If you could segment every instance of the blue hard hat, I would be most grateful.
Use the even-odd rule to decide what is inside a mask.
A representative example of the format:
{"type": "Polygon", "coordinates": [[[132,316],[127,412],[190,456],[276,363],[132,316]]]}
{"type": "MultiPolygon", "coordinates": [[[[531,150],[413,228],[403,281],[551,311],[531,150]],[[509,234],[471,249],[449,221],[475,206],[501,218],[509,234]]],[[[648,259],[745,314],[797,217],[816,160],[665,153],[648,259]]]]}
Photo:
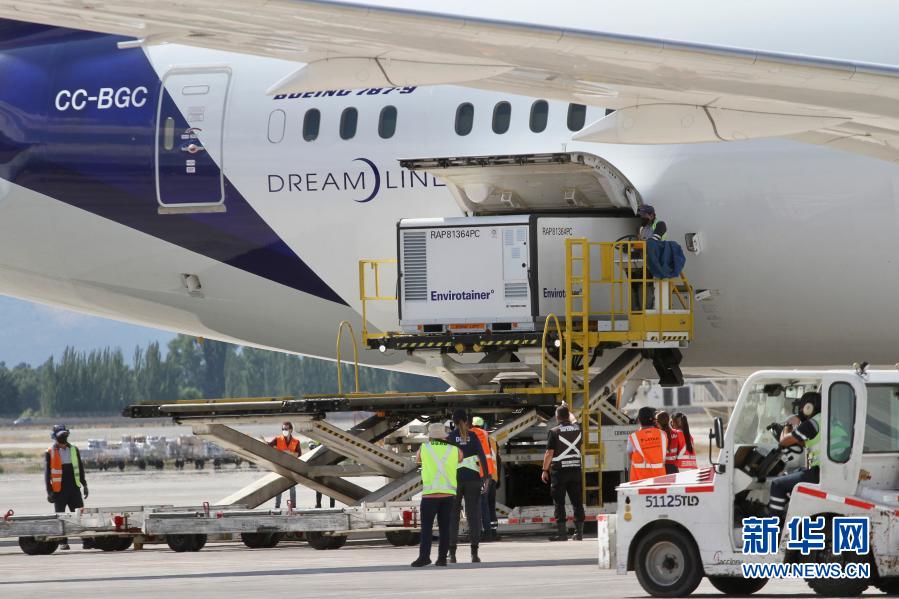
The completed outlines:
{"type": "Polygon", "coordinates": [[[652,205],[644,204],[639,207],[637,213],[642,215],[643,214],[649,215],[650,214],[655,214],[655,210],[652,205]]]}

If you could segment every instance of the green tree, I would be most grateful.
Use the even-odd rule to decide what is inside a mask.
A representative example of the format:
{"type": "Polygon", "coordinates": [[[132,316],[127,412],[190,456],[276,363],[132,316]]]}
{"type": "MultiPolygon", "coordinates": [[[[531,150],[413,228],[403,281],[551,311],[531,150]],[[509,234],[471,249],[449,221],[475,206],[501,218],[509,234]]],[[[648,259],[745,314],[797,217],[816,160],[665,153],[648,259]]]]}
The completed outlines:
{"type": "Polygon", "coordinates": [[[0,414],[7,416],[18,416],[24,409],[20,392],[15,383],[15,380],[11,372],[6,367],[4,363],[0,362],[0,414]]]}

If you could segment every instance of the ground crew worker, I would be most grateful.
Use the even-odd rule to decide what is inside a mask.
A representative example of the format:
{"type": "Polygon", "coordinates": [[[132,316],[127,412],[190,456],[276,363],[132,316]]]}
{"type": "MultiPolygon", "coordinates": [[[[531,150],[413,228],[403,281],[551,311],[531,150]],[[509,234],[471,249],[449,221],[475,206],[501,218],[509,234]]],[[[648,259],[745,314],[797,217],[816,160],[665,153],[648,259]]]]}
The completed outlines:
{"type": "MultiPolygon", "coordinates": [[[[637,240],[645,242],[652,241],[665,241],[667,237],[667,226],[665,222],[657,219],[654,207],[648,204],[639,206],[637,213],[641,220],[641,225],[637,233],[637,240]]],[[[631,277],[637,279],[643,279],[644,271],[646,279],[646,309],[652,309],[654,305],[654,295],[655,287],[653,283],[648,281],[652,276],[647,267],[632,269],[631,277]]],[[[632,283],[632,303],[633,309],[639,311],[643,309],[643,281],[632,283]]],[[[635,257],[646,259],[646,253],[638,250],[635,257]]]]}
{"type": "MultiPolygon", "coordinates": [[[[80,454],[76,447],[67,443],[70,432],[64,424],[58,424],[53,427],[51,435],[55,442],[46,450],[44,474],[48,502],[53,503],[56,513],[65,512],[67,508],[72,512],[85,506],[83,500],[87,498],[89,494],[85,476],[85,471],[80,454]]],[[[67,539],[63,538],[58,546],[62,550],[70,550],[67,539]]],[[[83,542],[83,548],[90,548],[90,541],[86,538],[83,542]]]]}
{"type": "MultiPolygon", "coordinates": [[[[785,518],[789,496],[796,485],[801,482],[818,483],[820,478],[820,427],[821,395],[816,392],[806,392],[795,404],[797,414],[789,419],[780,434],[779,443],[781,447],[800,445],[805,446],[807,463],[805,469],[773,479],[771,486],[768,507],[769,513],[780,518],[782,525],[785,518]]],[[[848,451],[851,446],[851,440],[846,428],[839,422],[834,420],[829,430],[831,454],[839,456],[848,451]]]]}
{"type": "Polygon", "coordinates": [[[423,490],[420,508],[421,528],[421,535],[419,557],[411,563],[411,567],[422,567],[431,563],[430,555],[432,544],[434,519],[437,518],[439,539],[437,560],[434,566],[446,566],[449,547],[451,522],[457,490],[457,477],[458,467],[463,459],[463,451],[445,439],[445,431],[442,424],[433,423],[428,426],[429,441],[420,446],[416,458],[421,467],[423,490]]]}
{"type": "Polygon", "coordinates": [[[683,444],[678,453],[677,459],[675,464],[679,471],[690,469],[696,469],[697,465],[694,441],[691,434],[687,417],[683,412],[676,412],[672,418],[673,427],[680,431],[683,437],[683,444]]]}
{"type": "Polygon", "coordinates": [[[567,541],[567,516],[565,506],[566,493],[574,510],[575,533],[572,540],[582,540],[585,516],[582,498],[582,460],[581,455],[582,433],[578,424],[572,420],[570,412],[566,404],[556,408],[555,416],[558,423],[556,427],[550,429],[543,461],[543,469],[541,477],[544,483],[550,483],[557,529],[557,533],[549,538],[550,541],[567,541]]]}
{"type": "Polygon", "coordinates": [[[665,222],[657,219],[654,207],[648,204],[639,206],[637,213],[641,220],[641,226],[638,232],[638,239],[642,241],[647,241],[651,239],[657,241],[663,241],[667,239],[667,226],[665,222]]]}
{"type": "Polygon", "coordinates": [[[667,452],[667,435],[657,427],[654,419],[655,411],[652,407],[642,407],[638,413],[638,421],[641,428],[628,436],[627,450],[630,462],[630,482],[666,475],[664,460],[667,452]]]}
{"type": "Polygon", "coordinates": [[[681,432],[671,427],[669,414],[665,411],[658,411],[655,416],[657,427],[667,435],[667,448],[664,461],[666,474],[678,473],[677,458],[686,443],[681,432]]]}
{"type": "MultiPolygon", "coordinates": [[[[291,422],[286,421],[282,423],[281,436],[275,438],[269,442],[269,446],[274,447],[280,451],[287,452],[298,457],[301,455],[301,448],[300,441],[292,436],[293,427],[291,422]]],[[[296,508],[296,486],[295,484],[289,488],[289,494],[292,508],[296,508]]],[[[275,509],[279,509],[283,493],[279,493],[275,499],[275,509]]]]}
{"type": "Polygon", "coordinates": [[[450,563],[456,563],[456,550],[458,542],[458,532],[463,501],[469,530],[472,564],[481,562],[478,554],[481,527],[480,500],[482,494],[486,494],[489,476],[486,469],[482,475],[481,466],[487,462],[481,443],[475,434],[470,434],[468,417],[465,409],[456,409],[452,417],[455,428],[448,438],[450,442],[459,446],[463,453],[463,458],[459,465],[457,474],[458,486],[455,499],[450,531],[449,558],[450,563]]]}
{"type": "Polygon", "coordinates": [[[478,438],[486,455],[489,476],[487,493],[481,496],[482,541],[486,542],[498,540],[498,520],[496,514],[496,494],[499,478],[499,454],[496,440],[488,434],[484,427],[485,423],[484,418],[475,415],[472,419],[472,426],[471,430],[478,438]]]}

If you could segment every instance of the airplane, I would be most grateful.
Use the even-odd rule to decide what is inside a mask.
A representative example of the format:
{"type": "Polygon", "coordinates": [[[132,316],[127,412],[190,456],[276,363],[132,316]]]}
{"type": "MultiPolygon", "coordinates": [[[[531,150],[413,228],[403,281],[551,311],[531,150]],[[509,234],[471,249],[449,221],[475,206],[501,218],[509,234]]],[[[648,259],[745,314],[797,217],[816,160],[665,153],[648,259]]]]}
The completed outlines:
{"type": "MultiPolygon", "coordinates": [[[[360,319],[357,260],[395,257],[398,219],[463,215],[478,190],[492,202],[490,174],[442,177],[401,167],[399,159],[559,155],[587,157],[603,190],[598,204],[585,206],[632,213],[637,200],[654,205],[677,242],[690,235],[698,252],[688,253],[687,272],[704,300],[697,302],[696,340],[685,356],[685,371],[719,378],[768,365],[832,365],[860,359],[883,365],[897,361],[892,323],[899,283],[895,274],[899,140],[899,69],[890,66],[602,33],[600,7],[584,7],[580,21],[546,25],[320,1],[193,2],[189,13],[175,0],[80,2],[33,1],[0,4],[0,293],[114,319],[257,347],[332,359],[337,322],[360,319]]],[[[432,375],[428,366],[401,353],[368,352],[364,362],[432,375]]],[[[372,306],[368,319],[382,330],[396,329],[396,307],[372,306]]],[[[544,209],[571,212],[560,197],[544,209]]]]}

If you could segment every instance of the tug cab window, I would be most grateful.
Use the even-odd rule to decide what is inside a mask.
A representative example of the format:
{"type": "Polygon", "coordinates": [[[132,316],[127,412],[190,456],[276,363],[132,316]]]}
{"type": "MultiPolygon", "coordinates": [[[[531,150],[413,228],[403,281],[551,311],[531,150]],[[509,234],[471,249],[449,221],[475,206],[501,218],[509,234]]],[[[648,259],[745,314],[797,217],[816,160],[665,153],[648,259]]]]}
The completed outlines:
{"type": "Polygon", "coordinates": [[[829,459],[837,463],[846,463],[851,456],[854,433],[856,406],[856,395],[852,386],[847,383],[838,382],[832,385],[829,390],[828,438],[827,450],[829,459]]]}
{"type": "Polygon", "coordinates": [[[876,384],[867,386],[867,403],[866,426],[864,438],[864,453],[899,453],[899,385],[876,384]]]}

